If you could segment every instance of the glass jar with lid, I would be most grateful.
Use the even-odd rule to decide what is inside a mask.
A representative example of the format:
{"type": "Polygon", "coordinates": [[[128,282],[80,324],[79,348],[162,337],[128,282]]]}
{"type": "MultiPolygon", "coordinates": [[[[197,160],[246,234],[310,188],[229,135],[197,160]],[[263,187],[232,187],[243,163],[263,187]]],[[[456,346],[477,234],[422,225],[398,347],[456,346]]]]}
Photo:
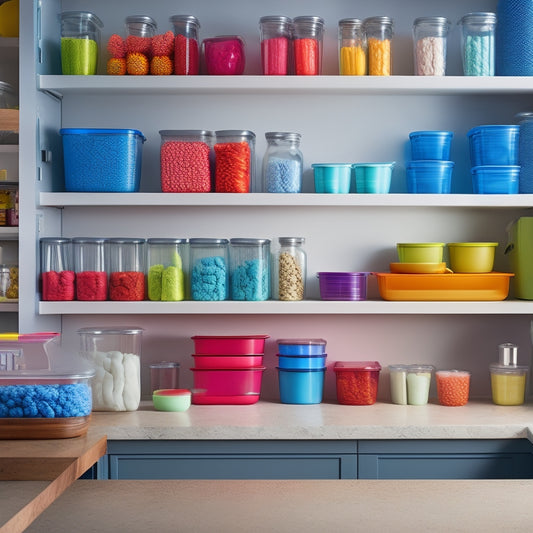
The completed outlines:
{"type": "Polygon", "coordinates": [[[283,16],[265,16],[260,18],[259,24],[260,30],[260,38],[262,73],[265,75],[286,75],[290,73],[291,44],[291,27],[292,21],[289,17],[283,16]]]}
{"type": "Polygon", "coordinates": [[[463,66],[463,71],[465,76],[495,76],[495,39],[496,17],[495,13],[485,12],[475,12],[464,15],[459,22],[461,29],[461,46],[463,66]]]}
{"type": "Polygon", "coordinates": [[[231,238],[230,243],[229,257],[230,259],[230,300],[259,301],[269,300],[270,296],[270,239],[242,238],[231,238]]]}
{"type": "Polygon", "coordinates": [[[71,301],[75,299],[75,275],[73,267],[72,250],[72,241],[68,238],[51,238],[40,238],[41,268],[41,298],[45,301],[71,301]]]}
{"type": "Polygon", "coordinates": [[[229,242],[227,239],[205,238],[191,238],[189,241],[189,250],[190,260],[189,264],[190,278],[190,289],[191,299],[197,301],[220,301],[227,300],[229,296],[229,242]]]}
{"type": "Polygon", "coordinates": [[[274,257],[273,272],[273,296],[277,299],[284,301],[299,301],[304,299],[305,293],[307,258],[304,248],[305,238],[301,237],[278,237],[279,248],[274,257]]]}
{"type": "Polygon", "coordinates": [[[303,168],[303,155],[299,148],[301,136],[299,133],[285,132],[267,132],[265,135],[268,145],[263,160],[263,191],[270,193],[301,193],[303,168]]]}
{"type": "Polygon", "coordinates": [[[339,52],[339,75],[365,75],[367,71],[366,42],[363,29],[363,24],[361,20],[356,18],[347,18],[339,20],[338,26],[339,52]]]}
{"type": "Polygon", "coordinates": [[[393,22],[391,18],[386,16],[377,16],[364,19],[363,24],[366,37],[368,54],[368,75],[387,76],[392,75],[392,50],[393,22]]]}
{"type": "Polygon", "coordinates": [[[119,301],[144,301],[145,293],[145,239],[141,238],[109,238],[107,242],[109,258],[109,299],[119,301]]]}
{"type": "Polygon", "coordinates": [[[446,72],[446,61],[447,39],[450,23],[445,17],[421,17],[414,20],[413,28],[414,52],[415,75],[422,76],[444,76],[446,72]]]}
{"type": "Polygon", "coordinates": [[[105,253],[105,238],[73,238],[72,241],[76,287],[76,299],[82,301],[102,301],[107,300],[108,292],[108,280],[106,268],[105,253]]]}
{"type": "Polygon", "coordinates": [[[134,75],[145,75],[149,73],[150,69],[150,64],[152,41],[157,29],[157,23],[153,18],[143,15],[132,15],[125,18],[125,23],[127,35],[126,40],[126,68],[127,74],[134,75]]]}
{"type": "Polygon", "coordinates": [[[174,74],[179,75],[199,75],[199,32],[200,24],[197,18],[191,15],[174,15],[169,19],[173,26],[174,32],[174,74]]]}
{"type": "Polygon", "coordinates": [[[293,18],[293,36],[294,66],[296,75],[320,75],[322,71],[323,37],[324,31],[324,19],[317,16],[301,16],[293,18]]]}
{"type": "Polygon", "coordinates": [[[232,193],[245,193],[249,192],[254,179],[255,143],[255,134],[247,130],[219,130],[215,132],[216,139],[214,147],[215,161],[215,192],[232,193]]]}
{"type": "Polygon", "coordinates": [[[186,299],[186,272],[188,268],[188,243],[187,239],[177,238],[149,238],[147,241],[147,291],[148,299],[154,301],[180,301],[186,299]]]}

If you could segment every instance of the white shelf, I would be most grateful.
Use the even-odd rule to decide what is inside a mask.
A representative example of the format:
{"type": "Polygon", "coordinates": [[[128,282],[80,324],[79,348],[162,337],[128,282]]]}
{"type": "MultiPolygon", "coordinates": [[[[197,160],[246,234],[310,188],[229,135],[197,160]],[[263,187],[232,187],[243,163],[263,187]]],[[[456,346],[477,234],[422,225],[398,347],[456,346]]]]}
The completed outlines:
{"type": "Polygon", "coordinates": [[[19,227],[9,227],[4,226],[0,227],[0,240],[14,240],[18,239],[19,233],[19,227]]]}
{"type": "Polygon", "coordinates": [[[0,313],[4,312],[9,313],[13,312],[17,312],[19,307],[18,300],[14,300],[16,301],[0,301],[0,313]]]}

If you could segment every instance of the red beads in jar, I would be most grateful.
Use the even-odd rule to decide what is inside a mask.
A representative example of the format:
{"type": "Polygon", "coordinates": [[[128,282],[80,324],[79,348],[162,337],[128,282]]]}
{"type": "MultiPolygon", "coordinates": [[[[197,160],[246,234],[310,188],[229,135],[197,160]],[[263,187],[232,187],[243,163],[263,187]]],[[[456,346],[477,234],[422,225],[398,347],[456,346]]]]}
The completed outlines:
{"type": "Polygon", "coordinates": [[[139,238],[114,238],[108,239],[110,262],[109,291],[109,299],[117,301],[140,301],[144,300],[145,294],[145,239],[139,238]]]}
{"type": "Polygon", "coordinates": [[[244,193],[250,192],[250,187],[254,171],[255,135],[253,132],[245,130],[220,130],[215,132],[216,138],[216,143],[214,147],[215,159],[215,192],[244,193]]]}
{"type": "Polygon", "coordinates": [[[261,35],[261,57],[262,73],[265,75],[285,75],[289,74],[291,41],[291,28],[292,20],[284,16],[265,16],[260,18],[259,24],[261,35]]]}
{"type": "Polygon", "coordinates": [[[199,55],[198,32],[200,25],[196,17],[189,15],[175,15],[170,17],[170,21],[173,25],[174,29],[174,74],[179,75],[195,75],[199,74],[199,55]]]}
{"type": "Polygon", "coordinates": [[[226,36],[219,36],[203,40],[202,45],[206,71],[207,75],[239,75],[243,74],[245,66],[245,58],[244,41],[240,36],[234,35],[228,35],[226,36]]]}
{"type": "Polygon", "coordinates": [[[41,238],[40,242],[41,262],[41,286],[42,300],[47,301],[71,301],[75,299],[75,274],[72,265],[72,246],[71,239],[65,238],[41,238]]]}

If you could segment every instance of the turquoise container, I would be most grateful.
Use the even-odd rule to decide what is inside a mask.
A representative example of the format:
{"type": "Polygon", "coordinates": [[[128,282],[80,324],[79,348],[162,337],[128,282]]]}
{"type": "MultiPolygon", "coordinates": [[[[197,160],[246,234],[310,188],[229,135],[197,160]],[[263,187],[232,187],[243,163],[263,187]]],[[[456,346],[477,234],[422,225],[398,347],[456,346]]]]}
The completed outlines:
{"type": "Polygon", "coordinates": [[[281,403],[290,404],[316,404],[321,403],[323,395],[324,381],[326,368],[314,369],[283,369],[278,367],[280,399],[281,403]]]}
{"type": "Polygon", "coordinates": [[[357,163],[353,165],[355,173],[356,193],[368,193],[387,194],[390,190],[392,174],[395,162],[389,162],[387,163],[357,163]]]}
{"type": "Polygon", "coordinates": [[[290,356],[277,354],[279,367],[281,369],[298,369],[302,370],[319,369],[324,369],[325,367],[327,354],[318,355],[292,355],[290,356]]]}
{"type": "Polygon", "coordinates": [[[352,165],[348,163],[333,163],[329,164],[313,164],[311,165],[314,170],[315,192],[318,193],[335,193],[346,194],[350,192],[350,188],[352,165]]]}

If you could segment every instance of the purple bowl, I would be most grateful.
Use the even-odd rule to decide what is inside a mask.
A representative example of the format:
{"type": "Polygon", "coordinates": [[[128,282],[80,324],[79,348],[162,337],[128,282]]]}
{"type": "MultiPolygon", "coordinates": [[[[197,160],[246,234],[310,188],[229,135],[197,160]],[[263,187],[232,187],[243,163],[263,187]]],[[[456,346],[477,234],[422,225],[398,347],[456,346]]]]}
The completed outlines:
{"type": "Polygon", "coordinates": [[[349,300],[353,301],[366,300],[367,278],[369,272],[319,272],[317,275],[319,279],[320,294],[321,300],[349,300]]]}

